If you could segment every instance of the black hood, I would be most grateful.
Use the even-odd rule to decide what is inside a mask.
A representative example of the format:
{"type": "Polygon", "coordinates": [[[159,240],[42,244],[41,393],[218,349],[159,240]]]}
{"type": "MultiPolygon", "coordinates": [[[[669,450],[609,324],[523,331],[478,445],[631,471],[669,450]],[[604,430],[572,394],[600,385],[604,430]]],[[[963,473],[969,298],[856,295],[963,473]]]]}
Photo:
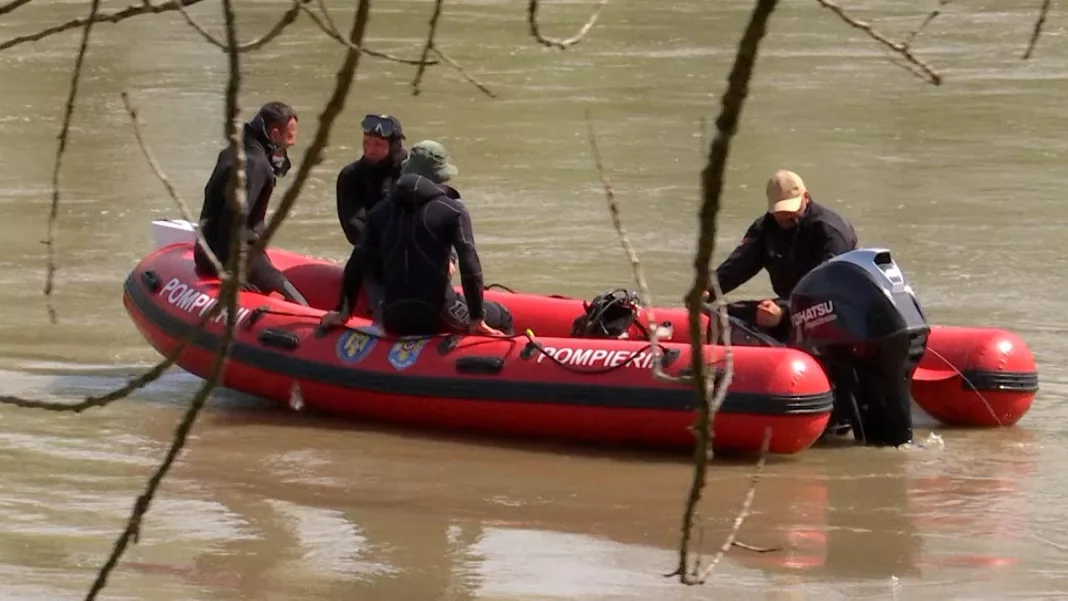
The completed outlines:
{"type": "Polygon", "coordinates": [[[261,115],[257,114],[254,118],[244,124],[244,135],[247,140],[252,140],[263,148],[276,176],[283,176],[289,171],[291,164],[287,151],[276,146],[270,139],[267,133],[266,124],[261,115]],[[276,155],[280,150],[280,155],[276,155]]]}
{"type": "Polygon", "coordinates": [[[402,176],[397,180],[393,192],[393,199],[399,206],[421,206],[433,200],[447,195],[446,190],[431,180],[417,174],[407,174],[402,176]]]}
{"type": "Polygon", "coordinates": [[[274,153],[277,149],[268,136],[265,123],[263,119],[260,115],[256,115],[254,118],[244,124],[244,134],[246,138],[254,141],[264,148],[268,156],[274,153]]]}

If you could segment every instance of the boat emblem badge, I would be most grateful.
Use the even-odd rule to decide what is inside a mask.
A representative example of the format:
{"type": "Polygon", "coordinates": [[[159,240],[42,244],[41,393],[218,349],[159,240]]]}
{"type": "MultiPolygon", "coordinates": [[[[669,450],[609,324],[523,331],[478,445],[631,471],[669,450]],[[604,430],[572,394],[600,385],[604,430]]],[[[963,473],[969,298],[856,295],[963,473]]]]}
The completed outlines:
{"type": "Polygon", "coordinates": [[[374,347],[378,338],[359,330],[348,330],[338,338],[336,349],[338,359],[345,363],[358,363],[367,356],[374,347]]]}
{"type": "Polygon", "coordinates": [[[402,338],[397,340],[391,348],[388,354],[388,360],[391,365],[399,371],[403,370],[412,365],[416,362],[422,350],[430,340],[430,337],[421,337],[417,338],[402,338]]]}

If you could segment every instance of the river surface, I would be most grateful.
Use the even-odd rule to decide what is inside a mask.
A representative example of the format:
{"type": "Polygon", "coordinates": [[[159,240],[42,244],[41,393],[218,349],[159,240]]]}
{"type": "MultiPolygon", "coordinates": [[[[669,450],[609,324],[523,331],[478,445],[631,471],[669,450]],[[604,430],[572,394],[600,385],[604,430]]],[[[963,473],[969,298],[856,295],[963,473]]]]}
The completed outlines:
{"type": "MultiPolygon", "coordinates": [[[[200,600],[459,599],[983,599],[1062,598],[1068,587],[1068,469],[1066,335],[1062,291],[1068,284],[1068,245],[1063,234],[1068,171],[1068,39],[1056,5],[1033,60],[1020,61],[1039,3],[992,0],[951,5],[915,43],[916,52],[944,72],[945,86],[931,87],[891,63],[883,50],[813,2],[785,2],[773,18],[730,159],[717,261],[763,209],[763,182],[778,167],[800,172],[816,198],[854,220],[864,245],[891,247],[934,323],[1002,326],[1022,334],[1039,362],[1043,390],[1017,427],[999,430],[918,430],[924,449],[818,448],[768,464],[740,538],[749,544],[784,548],[774,553],[732,550],[704,586],[687,587],[670,578],[690,469],[686,459],[513,445],[389,430],[289,412],[228,390],[216,392],[105,594],[106,599],[200,600]]],[[[410,142],[431,137],[447,144],[462,172],[455,182],[471,207],[487,279],[530,291],[588,296],[632,280],[613,231],[587,144],[584,113],[590,110],[623,213],[659,303],[677,305],[690,280],[702,151],[699,119],[713,120],[750,2],[640,1],[610,3],[589,39],[565,52],[541,48],[527,34],[523,2],[449,0],[438,44],[500,96],[490,100],[446,67],[428,71],[420,97],[410,94],[414,67],[365,58],[327,153],[275,244],[340,261],[349,251],[333,212],[336,171],[359,156],[359,120],[367,112],[392,112],[401,117],[410,142]]],[[[0,51],[0,389],[6,393],[69,401],[116,387],[158,359],[122,311],[121,280],[153,244],[148,221],[176,213],[136,146],[119,94],[127,89],[140,107],[147,140],[195,212],[221,139],[226,60],[173,13],[95,29],[62,180],[56,326],[49,325],[42,294],[50,176],[78,31],[0,51]]],[[[82,599],[200,380],[177,370],[125,401],[79,415],[0,408],[0,599],[82,599]]],[[[250,108],[278,97],[302,113],[296,162],[307,147],[343,56],[304,16],[267,49],[243,56],[242,102],[250,108]]],[[[714,464],[701,510],[706,555],[717,549],[747,491],[750,464],[714,464]]],[[[432,3],[394,0],[374,8],[368,43],[381,50],[417,57],[432,3]]],[[[0,17],[0,39],[84,15],[87,2],[41,0],[0,17]]],[[[926,3],[867,0],[845,4],[896,38],[923,19],[926,3]]],[[[283,0],[239,2],[241,39],[261,35],[289,5],[283,0]]],[[[593,3],[572,1],[542,7],[546,35],[571,36],[593,3]]],[[[217,1],[189,9],[221,39],[223,29],[217,1]]],[[[347,31],[353,3],[330,2],[336,21],[347,31]]],[[[734,296],[768,293],[762,274],[734,296]]]]}

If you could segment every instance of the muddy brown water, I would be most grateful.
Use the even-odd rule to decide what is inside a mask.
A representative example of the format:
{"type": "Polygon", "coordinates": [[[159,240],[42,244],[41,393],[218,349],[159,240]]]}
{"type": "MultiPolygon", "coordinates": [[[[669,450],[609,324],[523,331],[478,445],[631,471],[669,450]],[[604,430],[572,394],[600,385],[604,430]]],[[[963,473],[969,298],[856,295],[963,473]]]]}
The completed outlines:
{"type": "MultiPolygon", "coordinates": [[[[703,588],[669,581],[690,469],[684,459],[512,444],[395,430],[286,412],[230,390],[216,393],[147,519],[141,543],[128,551],[103,599],[402,599],[963,599],[1062,598],[1068,586],[1066,393],[1068,389],[1062,291],[1068,281],[1063,228],[1068,80],[1063,19],[1055,12],[1033,60],[1020,61],[1037,5],[993,0],[948,7],[915,46],[943,72],[946,85],[930,87],[891,64],[880,49],[812,2],[785,3],[773,19],[730,160],[717,257],[728,251],[761,208],[763,181],[777,167],[801,172],[817,199],[853,218],[865,245],[891,247],[935,323],[1000,326],[1022,334],[1039,362],[1043,386],[1030,413],[1014,428],[996,431],[934,430],[941,439],[911,450],[821,448],[769,463],[741,538],[749,544],[784,547],[773,554],[732,551],[703,588]]],[[[398,113],[411,140],[438,138],[453,151],[489,280],[526,290],[585,296],[631,281],[627,263],[611,229],[586,139],[583,113],[590,109],[629,230],[645,263],[656,301],[676,305],[690,281],[701,154],[698,119],[713,118],[749,3],[637,2],[610,4],[589,40],[564,53],[540,48],[527,37],[523,5],[492,0],[455,0],[446,4],[439,44],[501,96],[486,99],[449,69],[431,69],[420,97],[409,94],[413,68],[366,58],[327,154],[275,244],[340,261],[348,251],[334,214],[333,185],[338,168],[359,155],[358,121],[366,111],[398,113]]],[[[119,94],[128,89],[140,107],[147,137],[161,164],[196,211],[220,138],[226,61],[173,14],[96,28],[63,175],[56,326],[48,325],[41,292],[51,164],[78,33],[72,32],[0,52],[0,283],[0,386],[6,393],[67,400],[110,389],[157,360],[121,309],[121,281],[152,244],[148,221],[175,213],[137,149],[119,94]]],[[[178,370],[129,400],[77,416],[9,408],[0,409],[0,597],[7,599],[82,599],[199,380],[178,370]]],[[[244,56],[243,104],[286,99],[302,113],[297,161],[310,139],[340,59],[339,50],[305,18],[263,51],[244,56]]],[[[701,511],[706,554],[716,549],[748,487],[748,464],[715,464],[701,511]]],[[[379,49],[416,56],[431,4],[398,0],[375,7],[368,41],[379,49]]],[[[0,18],[0,39],[84,14],[83,2],[32,3],[0,18]]],[[[913,28],[928,7],[886,0],[847,4],[895,37],[913,28]]],[[[289,3],[265,0],[239,5],[243,40],[265,31],[289,3]]],[[[571,36],[591,3],[569,2],[544,6],[546,34],[571,36]]],[[[221,36],[219,5],[205,2],[191,12],[221,36]]],[[[763,274],[736,294],[752,297],[769,291],[763,274]]],[[[329,2],[342,28],[350,22],[349,4],[329,2]]]]}

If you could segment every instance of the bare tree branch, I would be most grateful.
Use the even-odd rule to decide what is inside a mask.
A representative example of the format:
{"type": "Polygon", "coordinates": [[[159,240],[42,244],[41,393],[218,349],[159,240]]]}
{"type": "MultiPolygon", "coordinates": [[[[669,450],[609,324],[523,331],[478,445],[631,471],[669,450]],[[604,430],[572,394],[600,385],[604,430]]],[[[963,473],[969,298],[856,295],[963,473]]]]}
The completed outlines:
{"type": "Polygon", "coordinates": [[[7,3],[0,6],[0,16],[9,13],[26,4],[32,0],[12,0],[7,3]]]}
{"type": "MultiPolygon", "coordinates": [[[[729,76],[727,89],[721,100],[722,107],[716,122],[717,132],[710,147],[707,164],[702,173],[702,199],[698,245],[694,260],[694,280],[686,298],[689,315],[689,334],[691,342],[692,366],[698,411],[697,430],[697,443],[694,450],[695,470],[683,520],[678,567],[670,576],[678,575],[682,583],[693,584],[694,580],[688,568],[688,555],[693,525],[693,516],[704,486],[708,462],[712,446],[713,392],[709,386],[703,356],[701,322],[706,291],[712,280],[710,266],[717,229],[717,220],[723,186],[724,174],[732,138],[735,134],[748,89],[760,43],[766,32],[767,23],[777,4],[777,0],[757,0],[742,38],[729,76]]],[[[717,374],[715,385],[725,395],[733,374],[727,369],[717,374]]],[[[717,289],[717,301],[722,298],[717,289]]]]}
{"type": "Polygon", "coordinates": [[[359,61],[364,36],[369,18],[371,0],[360,0],[349,36],[349,45],[345,60],[335,76],[336,84],[332,95],[320,114],[319,125],[311,144],[305,152],[293,183],[286,191],[278,208],[272,216],[265,231],[249,251],[249,255],[260,252],[265,252],[268,244],[288,214],[306,182],[312,169],[321,161],[323,150],[328,144],[330,132],[338,115],[343,111],[359,61]]]}
{"type": "Polygon", "coordinates": [[[652,370],[656,378],[676,382],[682,379],[667,375],[662,368],[662,355],[658,338],[658,324],[656,320],[652,297],[638,256],[623,226],[618,203],[602,161],[589,111],[587,109],[586,114],[588,137],[595,166],[601,178],[606,199],[613,223],[621,244],[630,262],[633,274],[641,295],[643,310],[649,332],[652,358],[652,370]]]}
{"type": "Polygon", "coordinates": [[[444,53],[435,43],[431,50],[436,54],[445,62],[459,72],[467,81],[475,86],[486,95],[492,98],[497,98],[496,94],[466,71],[462,66],[453,59],[444,53]]]}
{"type": "Polygon", "coordinates": [[[443,0],[435,0],[434,8],[429,23],[429,29],[427,37],[422,53],[419,66],[412,82],[413,96],[419,95],[420,91],[420,84],[426,68],[425,64],[428,58],[430,52],[434,46],[434,40],[436,33],[438,23],[442,12],[443,0]]]}
{"type": "Polygon", "coordinates": [[[0,404],[50,411],[79,413],[92,408],[102,407],[127,397],[135,391],[157,380],[173,365],[184,350],[200,332],[203,325],[219,314],[223,307],[222,302],[217,302],[202,316],[194,330],[187,334],[171,352],[151,369],[136,377],[132,378],[122,387],[99,396],[87,396],[83,401],[73,404],[61,402],[49,402],[10,396],[0,396],[0,404]]]}
{"type": "MultiPolygon", "coordinates": [[[[283,30],[294,22],[300,13],[300,6],[311,0],[293,0],[293,6],[286,11],[275,25],[264,35],[247,43],[238,45],[238,52],[248,52],[261,48],[281,34],[283,30]]],[[[189,26],[195,30],[204,39],[210,44],[224,51],[228,51],[227,45],[223,43],[210,34],[207,30],[196,22],[180,1],[177,4],[178,9],[189,26]]]]}
{"type": "MultiPolygon", "coordinates": [[[[741,509],[736,517],[731,530],[717,553],[697,579],[698,584],[705,582],[717,565],[732,546],[738,546],[745,548],[750,546],[736,542],[738,533],[744,521],[748,517],[755,494],[761,472],[765,464],[771,437],[771,426],[765,428],[765,435],[762,442],[761,451],[758,461],[750,478],[750,485],[741,509]]],[[[757,552],[766,552],[763,548],[757,552]]]]}
{"type": "MultiPolygon", "coordinates": [[[[127,92],[123,91],[121,95],[125,107],[131,119],[135,136],[142,152],[150,167],[161,182],[176,205],[185,220],[195,223],[197,220],[193,218],[191,211],[174,186],[163,172],[144,139],[142,132],[136,107],[132,105],[127,92]]],[[[196,228],[195,235],[198,243],[218,275],[225,274],[225,270],[215,254],[210,248],[204,236],[201,228],[196,228]]]]}
{"type": "Polygon", "coordinates": [[[545,37],[541,34],[537,19],[537,15],[539,8],[539,0],[530,0],[528,6],[528,21],[530,33],[538,42],[547,47],[553,47],[561,49],[566,49],[584,40],[595,24],[602,10],[607,4],[609,0],[599,0],[588,20],[574,37],[562,40],[545,37]]]}
{"type": "Polygon", "coordinates": [[[908,62],[920,68],[926,76],[927,81],[935,85],[940,85],[943,77],[928,64],[914,55],[906,43],[894,42],[874,29],[870,23],[857,20],[848,15],[840,6],[831,0],[816,0],[819,4],[835,13],[841,20],[853,27],[864,31],[872,38],[903,57],[908,62]]]}
{"type": "Polygon", "coordinates": [[[953,0],[938,0],[938,4],[926,17],[917,28],[909,33],[902,45],[907,48],[924,29],[937,17],[941,14],[942,9],[953,0]]]}
{"type": "Polygon", "coordinates": [[[324,15],[322,19],[303,3],[299,6],[307,16],[327,35],[344,46],[372,57],[380,58],[403,64],[418,65],[435,65],[438,61],[431,60],[424,63],[414,59],[406,59],[390,54],[373,50],[366,47],[356,46],[344,38],[339,32],[324,3],[319,0],[319,4],[324,15]]]}
{"type": "MultiPolygon", "coordinates": [[[[237,322],[237,294],[244,279],[242,264],[242,230],[246,219],[234,218],[231,224],[229,253],[227,259],[229,277],[224,280],[218,305],[226,305],[227,319],[225,331],[208,377],[192,400],[188,409],[176,429],[172,444],[163,461],[150,479],[145,491],[138,497],[126,527],[115,543],[112,553],[102,567],[87,596],[86,601],[93,601],[106,585],[108,577],[118,562],[131,540],[136,543],[139,538],[141,520],[148,511],[154,495],[183,447],[197,416],[220,377],[231,350],[237,322]]],[[[223,9],[225,18],[230,72],[227,86],[224,131],[229,141],[229,150],[236,156],[227,189],[227,200],[236,215],[243,216],[246,212],[245,152],[238,122],[238,96],[241,78],[235,19],[231,0],[223,0],[223,9]]]]}
{"type": "Polygon", "coordinates": [[[1029,59],[1032,55],[1040,36],[1053,0],[1043,0],[1040,10],[1040,14],[1036,20],[1033,28],[1033,32],[1027,48],[1022,57],[1023,61],[1029,59]]]}
{"type": "MultiPolygon", "coordinates": [[[[177,0],[170,0],[158,5],[153,5],[147,2],[135,5],[131,5],[124,9],[112,13],[96,14],[90,18],[74,19],[61,24],[46,28],[33,34],[13,38],[0,43],[0,51],[28,42],[38,41],[47,37],[73,29],[86,26],[90,23],[118,23],[127,19],[146,14],[157,14],[180,9],[177,0]]],[[[187,7],[203,1],[204,0],[186,0],[183,5],[187,7]]]]}
{"type": "Polygon", "coordinates": [[[52,299],[56,269],[55,237],[60,199],[60,173],[68,139],[70,125],[74,111],[78,88],[85,55],[88,49],[89,37],[99,9],[100,0],[92,0],[89,14],[86,20],[78,52],[75,61],[61,129],[59,135],[52,179],[52,196],[45,243],[47,247],[47,271],[44,289],[47,309],[51,323],[56,324],[57,318],[52,299]]]}

